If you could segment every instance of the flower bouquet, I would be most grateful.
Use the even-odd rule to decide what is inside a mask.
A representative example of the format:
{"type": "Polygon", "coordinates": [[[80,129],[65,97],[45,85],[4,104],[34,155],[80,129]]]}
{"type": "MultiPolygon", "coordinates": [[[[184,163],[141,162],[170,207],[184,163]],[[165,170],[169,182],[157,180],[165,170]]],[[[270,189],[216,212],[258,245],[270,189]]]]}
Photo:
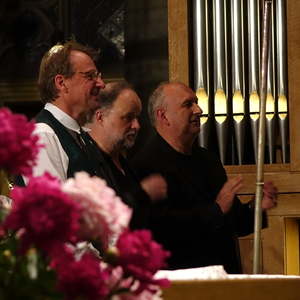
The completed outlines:
{"type": "Polygon", "coordinates": [[[169,253],[153,240],[150,232],[146,230],[129,231],[128,226],[132,212],[102,179],[80,172],[62,184],[48,173],[38,177],[29,176],[40,146],[37,137],[33,134],[34,124],[26,121],[24,117],[13,114],[4,108],[0,112],[0,144],[2,148],[6,139],[7,132],[12,133],[9,138],[15,150],[12,166],[8,161],[13,159],[1,148],[0,156],[0,167],[11,174],[26,174],[29,179],[26,187],[14,187],[10,194],[11,201],[3,196],[0,202],[0,299],[86,299],[90,300],[105,299],[121,300],[140,299],[160,299],[160,287],[168,286],[168,281],[164,279],[154,279],[154,273],[164,267],[169,253]],[[32,151],[24,154],[28,146],[32,151]],[[18,138],[18,144],[10,137],[18,138]],[[23,152],[22,156],[16,148],[23,152]],[[16,117],[19,123],[15,124],[16,117]]]}

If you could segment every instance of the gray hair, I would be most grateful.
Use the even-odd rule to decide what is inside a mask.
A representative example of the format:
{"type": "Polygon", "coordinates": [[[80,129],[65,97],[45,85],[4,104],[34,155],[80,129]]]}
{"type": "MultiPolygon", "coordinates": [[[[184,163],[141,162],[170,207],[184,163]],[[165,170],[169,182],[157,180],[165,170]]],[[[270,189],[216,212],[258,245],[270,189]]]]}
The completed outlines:
{"type": "Polygon", "coordinates": [[[119,81],[108,83],[104,89],[100,90],[97,100],[98,105],[88,112],[87,121],[89,122],[91,121],[96,110],[100,108],[107,109],[111,108],[118,97],[121,93],[123,91],[129,89],[129,90],[133,90],[133,86],[124,80],[120,81],[119,81]]]}
{"type": "Polygon", "coordinates": [[[156,124],[156,113],[157,109],[164,107],[165,109],[166,105],[164,102],[165,98],[164,87],[170,84],[170,82],[163,82],[159,84],[159,85],[153,92],[150,96],[149,98],[148,105],[148,115],[151,123],[154,128],[156,124]]]}

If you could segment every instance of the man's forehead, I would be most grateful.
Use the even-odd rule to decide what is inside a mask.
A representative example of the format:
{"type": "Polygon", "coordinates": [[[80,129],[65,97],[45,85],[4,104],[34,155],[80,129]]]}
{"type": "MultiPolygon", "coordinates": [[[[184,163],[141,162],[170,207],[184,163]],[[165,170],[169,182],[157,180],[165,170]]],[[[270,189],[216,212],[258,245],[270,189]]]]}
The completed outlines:
{"type": "Polygon", "coordinates": [[[186,85],[178,83],[167,85],[165,91],[166,98],[168,98],[171,100],[175,98],[178,99],[178,100],[191,98],[192,99],[197,99],[197,97],[193,90],[186,86],[186,85]]]}
{"type": "Polygon", "coordinates": [[[73,66],[80,66],[84,65],[91,68],[91,69],[95,69],[95,65],[93,61],[90,56],[85,53],[81,51],[76,50],[72,50],[70,54],[70,62],[71,62],[73,66]]]}
{"type": "Polygon", "coordinates": [[[117,107],[124,110],[139,109],[141,109],[141,101],[140,99],[134,90],[130,89],[125,89],[123,90],[122,90],[113,104],[113,107],[117,108],[117,107]]]}

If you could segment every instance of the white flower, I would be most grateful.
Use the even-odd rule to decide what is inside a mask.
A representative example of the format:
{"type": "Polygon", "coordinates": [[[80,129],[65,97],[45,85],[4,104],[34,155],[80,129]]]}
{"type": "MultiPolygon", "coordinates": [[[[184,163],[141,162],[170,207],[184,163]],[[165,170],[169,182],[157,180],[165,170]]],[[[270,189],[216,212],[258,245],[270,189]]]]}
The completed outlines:
{"type": "Polygon", "coordinates": [[[109,188],[104,180],[97,177],[91,177],[85,172],[77,172],[74,178],[68,179],[62,186],[62,190],[81,205],[82,209],[82,213],[81,222],[82,220],[81,233],[84,238],[90,238],[95,239],[100,238],[104,249],[106,249],[111,239],[118,235],[126,228],[127,228],[133,211],[125,204],[121,200],[110,187],[109,188]]]}

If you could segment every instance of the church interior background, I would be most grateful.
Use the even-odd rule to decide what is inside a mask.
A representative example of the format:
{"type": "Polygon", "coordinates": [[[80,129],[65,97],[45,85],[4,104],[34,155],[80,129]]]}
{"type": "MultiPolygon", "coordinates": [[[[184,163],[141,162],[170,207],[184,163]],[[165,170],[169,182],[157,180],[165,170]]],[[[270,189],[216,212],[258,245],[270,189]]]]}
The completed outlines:
{"type": "MultiPolygon", "coordinates": [[[[194,10],[193,1],[177,0],[126,0],[103,0],[77,1],[65,0],[1,0],[0,8],[0,105],[10,107],[12,111],[26,114],[31,119],[41,108],[36,84],[39,62],[44,52],[55,43],[71,38],[101,50],[98,64],[106,82],[124,78],[134,85],[145,106],[150,93],[158,83],[169,79],[182,81],[197,89],[193,74],[195,70],[192,49],[195,43],[193,36],[192,14],[194,10]]],[[[287,25],[287,42],[288,52],[287,59],[288,71],[289,131],[287,139],[288,158],[283,162],[275,144],[275,156],[277,160],[273,163],[269,161],[265,167],[266,178],[272,180],[279,188],[279,205],[269,213],[269,228],[264,231],[262,244],[263,256],[263,272],[267,274],[300,274],[299,236],[300,196],[300,134],[296,120],[300,112],[299,93],[300,79],[296,76],[300,66],[299,16],[295,13],[300,11],[299,1],[288,1],[286,5],[287,25]]],[[[244,174],[245,186],[240,196],[242,200],[248,201],[253,195],[255,190],[255,162],[253,150],[246,151],[244,163],[239,164],[234,138],[229,138],[229,148],[225,156],[224,161],[229,176],[244,174]]],[[[253,235],[240,240],[244,271],[251,274],[253,235]]],[[[137,147],[141,146],[150,128],[144,108],[142,115],[142,129],[137,142],[137,147]]],[[[207,147],[218,153],[218,148],[211,147],[219,142],[215,124],[207,147]]],[[[253,149],[253,141],[244,148],[253,149]]],[[[246,140],[251,140],[249,132],[246,140]]]]}

